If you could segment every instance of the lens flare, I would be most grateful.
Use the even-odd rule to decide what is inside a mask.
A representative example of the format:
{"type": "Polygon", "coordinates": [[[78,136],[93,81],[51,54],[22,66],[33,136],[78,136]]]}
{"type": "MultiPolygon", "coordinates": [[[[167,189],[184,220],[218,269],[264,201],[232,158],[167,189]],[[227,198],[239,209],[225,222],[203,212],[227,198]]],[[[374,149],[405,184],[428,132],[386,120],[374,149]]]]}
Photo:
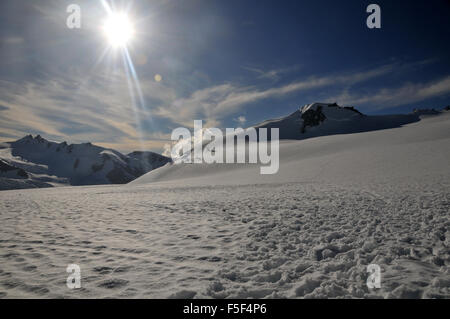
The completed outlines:
{"type": "MultiPolygon", "coordinates": [[[[131,105],[135,118],[139,139],[141,146],[141,150],[145,151],[144,144],[144,132],[143,127],[144,123],[153,127],[153,121],[150,110],[146,105],[144,96],[140,84],[139,78],[134,66],[129,50],[131,41],[135,36],[135,29],[133,23],[128,14],[130,6],[119,10],[113,6],[111,6],[109,1],[105,0],[100,0],[106,12],[107,17],[102,26],[102,30],[107,39],[109,44],[101,59],[107,54],[114,55],[118,53],[122,56],[124,69],[131,101],[131,105]]],[[[143,65],[147,63],[145,55],[141,61],[143,65]]]]}

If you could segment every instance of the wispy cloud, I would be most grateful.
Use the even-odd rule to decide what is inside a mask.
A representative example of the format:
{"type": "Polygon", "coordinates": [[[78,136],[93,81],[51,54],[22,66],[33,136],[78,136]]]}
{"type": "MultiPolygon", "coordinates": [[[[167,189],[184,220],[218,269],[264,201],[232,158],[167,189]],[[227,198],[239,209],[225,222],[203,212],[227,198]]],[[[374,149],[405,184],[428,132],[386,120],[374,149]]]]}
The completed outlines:
{"type": "Polygon", "coordinates": [[[0,126],[2,130],[1,138],[20,137],[28,133],[39,133],[54,139],[75,142],[92,141],[104,146],[111,147],[124,151],[130,151],[142,148],[160,150],[170,141],[170,131],[177,125],[192,127],[194,119],[203,119],[206,127],[221,127],[224,120],[234,120],[241,126],[247,122],[245,109],[254,107],[258,102],[273,99],[283,99],[295,94],[302,93],[312,100],[326,98],[331,101],[358,106],[363,105],[380,108],[391,107],[415,102],[450,93],[450,77],[445,77],[435,81],[420,83],[407,83],[395,88],[381,88],[361,91],[359,87],[368,81],[410,68],[411,66],[394,63],[355,72],[308,77],[288,84],[268,87],[242,86],[237,83],[225,83],[194,90],[191,94],[181,97],[175,88],[163,82],[157,83],[151,78],[141,78],[141,86],[147,101],[151,101],[146,108],[135,107],[131,98],[125,75],[120,72],[98,73],[94,71],[88,74],[75,70],[68,75],[53,75],[41,81],[15,83],[8,81],[0,81],[0,126]],[[162,124],[159,128],[143,124],[150,119],[162,124]],[[335,93],[324,96],[324,92],[335,93]],[[354,89],[358,84],[358,92],[354,89]]]}
{"type": "Polygon", "coordinates": [[[396,88],[383,88],[363,93],[351,92],[348,90],[339,95],[330,98],[330,100],[337,101],[344,104],[359,105],[365,105],[369,104],[379,110],[423,101],[427,99],[442,96],[450,95],[450,76],[448,76],[437,80],[423,83],[408,83],[396,88]]]}
{"type": "Polygon", "coordinates": [[[243,69],[251,72],[257,75],[257,78],[262,79],[268,79],[274,81],[278,81],[283,75],[297,71],[301,68],[298,64],[293,66],[287,67],[268,70],[265,70],[262,68],[253,67],[245,66],[242,67],[243,69]]]}
{"type": "MultiPolygon", "coordinates": [[[[58,140],[68,140],[72,142],[91,141],[106,145],[116,145],[127,151],[140,148],[142,136],[145,140],[157,140],[156,132],[151,132],[146,128],[139,127],[138,122],[142,119],[147,121],[151,116],[150,109],[137,108],[133,105],[125,79],[119,74],[103,74],[87,78],[73,73],[70,77],[60,77],[56,80],[20,83],[20,85],[6,81],[0,81],[0,102],[2,115],[0,119],[0,127],[9,136],[20,137],[28,133],[39,133],[58,140]]],[[[157,100],[166,100],[172,97],[171,90],[157,85],[152,81],[142,81],[142,85],[148,95],[157,100]]],[[[158,145],[158,150],[164,144],[155,142],[151,145],[158,145]]]]}
{"type": "Polygon", "coordinates": [[[290,94],[321,88],[334,85],[349,86],[367,81],[371,79],[385,75],[393,71],[395,67],[394,63],[369,70],[339,75],[332,75],[320,77],[310,77],[306,79],[281,86],[264,89],[259,89],[253,86],[245,87],[241,87],[235,84],[228,83],[197,90],[188,97],[175,100],[171,103],[159,107],[153,112],[159,116],[168,118],[172,121],[190,127],[193,119],[206,119],[220,121],[225,117],[235,113],[242,107],[265,99],[285,97],[290,94]]]}
{"type": "Polygon", "coordinates": [[[245,125],[246,121],[247,121],[246,117],[241,115],[242,116],[240,116],[235,119],[234,120],[241,125],[245,125]]]}
{"type": "Polygon", "coordinates": [[[21,44],[25,41],[23,37],[15,36],[9,36],[11,37],[7,37],[1,40],[4,44],[11,45],[21,44]]]}

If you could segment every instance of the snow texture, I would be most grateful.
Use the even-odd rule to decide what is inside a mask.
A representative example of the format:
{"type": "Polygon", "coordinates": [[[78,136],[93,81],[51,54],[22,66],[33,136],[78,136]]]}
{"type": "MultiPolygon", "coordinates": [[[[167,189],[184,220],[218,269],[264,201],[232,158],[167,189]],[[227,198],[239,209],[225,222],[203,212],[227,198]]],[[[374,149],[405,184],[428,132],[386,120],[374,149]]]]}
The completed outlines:
{"type": "Polygon", "coordinates": [[[150,172],[127,185],[89,186],[7,191],[0,192],[0,296],[6,298],[22,297],[29,298],[96,298],[100,297],[147,298],[450,298],[449,246],[450,242],[450,165],[450,113],[444,112],[440,115],[426,116],[405,126],[355,134],[336,135],[282,142],[280,146],[280,172],[275,175],[259,175],[259,165],[234,164],[210,165],[196,164],[168,165],[150,172]],[[74,263],[81,267],[81,289],[70,290],[66,286],[66,266],[74,263]],[[381,265],[381,289],[367,289],[367,266],[373,263],[381,265]]]}

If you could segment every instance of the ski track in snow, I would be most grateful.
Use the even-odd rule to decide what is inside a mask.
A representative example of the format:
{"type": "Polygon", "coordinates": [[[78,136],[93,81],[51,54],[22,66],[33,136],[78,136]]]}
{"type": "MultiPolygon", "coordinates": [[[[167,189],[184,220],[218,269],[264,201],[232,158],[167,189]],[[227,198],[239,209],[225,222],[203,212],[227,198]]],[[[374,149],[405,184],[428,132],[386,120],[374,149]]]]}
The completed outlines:
{"type": "Polygon", "coordinates": [[[325,298],[421,298],[450,298],[449,247],[450,238],[449,225],[450,194],[446,191],[447,181],[443,179],[430,185],[420,183],[404,185],[338,185],[319,183],[263,184],[257,185],[192,187],[155,185],[131,187],[117,186],[71,187],[22,191],[0,192],[0,223],[2,227],[0,238],[0,297],[53,298],[96,298],[100,297],[147,298],[325,298]],[[382,270],[382,289],[369,289],[366,285],[366,266],[372,263],[379,264],[382,270]],[[73,263],[81,267],[81,289],[70,290],[66,286],[66,266],[73,263]]]}

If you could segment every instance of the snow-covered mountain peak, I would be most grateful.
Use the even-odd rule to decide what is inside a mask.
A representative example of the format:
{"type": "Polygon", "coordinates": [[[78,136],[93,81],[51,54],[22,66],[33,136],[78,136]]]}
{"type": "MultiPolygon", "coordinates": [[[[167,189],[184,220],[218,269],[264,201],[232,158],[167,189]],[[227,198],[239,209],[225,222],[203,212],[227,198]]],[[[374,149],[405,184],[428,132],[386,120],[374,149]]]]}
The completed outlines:
{"type": "Polygon", "coordinates": [[[121,184],[129,182],[151,170],[162,166],[171,161],[169,158],[150,152],[134,152],[129,155],[125,155],[117,151],[88,143],[74,144],[69,144],[65,141],[60,143],[47,140],[40,135],[34,136],[28,135],[16,141],[2,144],[0,148],[0,158],[3,162],[1,170],[5,172],[0,175],[0,189],[36,187],[45,187],[62,184],[79,185],[106,184],[121,184]],[[22,169],[27,175],[17,170],[22,169]]]}
{"type": "Polygon", "coordinates": [[[349,106],[340,106],[336,103],[317,103],[306,104],[293,113],[285,117],[277,119],[265,121],[255,126],[255,128],[279,128],[279,133],[280,139],[303,139],[307,138],[327,135],[355,133],[397,127],[420,120],[418,114],[410,114],[388,115],[373,116],[365,115],[353,107],[349,106]]]}
{"type": "Polygon", "coordinates": [[[316,110],[321,109],[329,106],[332,104],[324,103],[314,102],[316,103],[307,104],[300,108],[301,113],[303,114],[308,111],[311,110],[318,111],[316,110]]]}

